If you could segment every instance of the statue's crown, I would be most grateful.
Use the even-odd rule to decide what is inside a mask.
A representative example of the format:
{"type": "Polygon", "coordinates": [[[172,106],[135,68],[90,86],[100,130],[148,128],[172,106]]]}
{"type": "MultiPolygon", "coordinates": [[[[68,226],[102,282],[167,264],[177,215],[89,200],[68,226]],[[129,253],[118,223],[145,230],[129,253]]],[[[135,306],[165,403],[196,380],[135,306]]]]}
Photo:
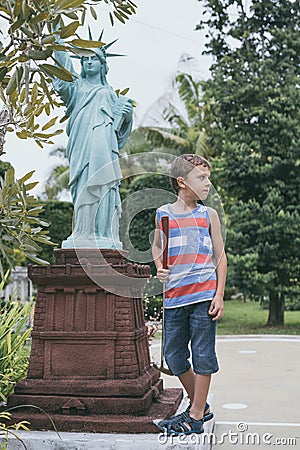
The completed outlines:
{"type": "MultiPolygon", "coordinates": [[[[83,52],[81,53],[83,54],[72,55],[73,58],[81,59],[81,57],[86,55],[88,54],[95,53],[100,59],[104,58],[105,60],[110,57],[121,56],[125,56],[121,54],[109,53],[108,54],[107,49],[111,47],[118,39],[116,39],[111,42],[100,47],[91,48],[87,49],[83,49],[76,46],[73,47],[83,52]]],[[[89,41],[94,41],[91,31],[90,27],[88,27],[89,37],[89,41]]],[[[104,31],[103,29],[98,39],[99,42],[102,42],[102,39],[104,31]]]]}

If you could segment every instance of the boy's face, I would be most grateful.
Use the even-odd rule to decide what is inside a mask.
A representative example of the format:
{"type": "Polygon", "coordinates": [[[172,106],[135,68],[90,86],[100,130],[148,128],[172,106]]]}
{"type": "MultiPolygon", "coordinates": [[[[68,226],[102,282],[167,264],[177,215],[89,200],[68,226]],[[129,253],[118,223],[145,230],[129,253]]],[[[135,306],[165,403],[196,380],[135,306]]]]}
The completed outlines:
{"type": "Polygon", "coordinates": [[[185,178],[179,177],[178,181],[183,180],[183,186],[179,182],[179,186],[184,188],[185,192],[191,197],[201,200],[205,200],[207,198],[210,188],[211,184],[210,177],[210,172],[209,168],[201,165],[199,166],[195,166],[188,174],[185,178]]]}

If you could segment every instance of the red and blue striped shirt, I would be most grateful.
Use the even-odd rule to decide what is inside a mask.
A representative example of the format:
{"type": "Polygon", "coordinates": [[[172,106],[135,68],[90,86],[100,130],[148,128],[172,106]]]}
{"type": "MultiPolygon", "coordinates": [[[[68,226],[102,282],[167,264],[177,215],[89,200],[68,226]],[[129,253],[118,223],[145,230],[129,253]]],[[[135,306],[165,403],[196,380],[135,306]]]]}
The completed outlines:
{"type": "Polygon", "coordinates": [[[163,236],[161,218],[166,215],[169,216],[169,236],[168,265],[172,266],[170,272],[165,288],[165,308],[171,308],[188,305],[199,302],[212,300],[215,294],[217,285],[216,267],[213,261],[213,253],[212,242],[210,234],[210,221],[208,208],[200,204],[193,210],[189,213],[183,214],[174,214],[169,203],[157,209],[156,214],[161,232],[162,244],[163,242],[163,236]]]}

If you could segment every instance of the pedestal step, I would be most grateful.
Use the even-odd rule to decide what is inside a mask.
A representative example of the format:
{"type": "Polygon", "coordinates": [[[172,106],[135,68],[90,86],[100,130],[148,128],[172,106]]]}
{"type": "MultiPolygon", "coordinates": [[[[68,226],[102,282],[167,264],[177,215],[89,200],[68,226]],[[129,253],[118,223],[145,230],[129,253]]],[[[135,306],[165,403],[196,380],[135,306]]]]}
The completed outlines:
{"type": "Polygon", "coordinates": [[[33,430],[54,430],[51,419],[59,431],[90,432],[106,433],[110,432],[117,433],[154,433],[159,431],[152,421],[158,419],[162,420],[171,416],[178,407],[182,398],[182,389],[171,388],[164,390],[156,401],[152,403],[151,407],[147,410],[146,414],[136,415],[138,414],[125,414],[121,408],[116,414],[79,415],[75,414],[70,410],[70,414],[44,414],[39,410],[28,407],[21,408],[14,411],[13,416],[14,421],[18,422],[22,420],[26,420],[30,422],[30,428],[33,430]]]}

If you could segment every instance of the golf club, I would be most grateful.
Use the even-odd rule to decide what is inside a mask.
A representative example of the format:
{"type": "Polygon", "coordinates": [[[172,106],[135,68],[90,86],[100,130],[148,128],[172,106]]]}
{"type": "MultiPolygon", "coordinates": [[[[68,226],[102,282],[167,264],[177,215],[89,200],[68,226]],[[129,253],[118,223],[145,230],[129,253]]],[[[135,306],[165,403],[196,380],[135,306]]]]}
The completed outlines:
{"type": "MultiPolygon", "coordinates": [[[[161,337],[160,360],[160,365],[154,363],[153,366],[163,373],[169,375],[174,375],[171,370],[170,370],[164,366],[164,358],[163,354],[164,342],[164,312],[165,290],[165,281],[163,284],[163,296],[162,319],[162,333],[161,337]]],[[[162,227],[164,243],[163,252],[163,268],[166,269],[168,268],[168,252],[169,230],[169,216],[162,216],[162,227]]]]}

